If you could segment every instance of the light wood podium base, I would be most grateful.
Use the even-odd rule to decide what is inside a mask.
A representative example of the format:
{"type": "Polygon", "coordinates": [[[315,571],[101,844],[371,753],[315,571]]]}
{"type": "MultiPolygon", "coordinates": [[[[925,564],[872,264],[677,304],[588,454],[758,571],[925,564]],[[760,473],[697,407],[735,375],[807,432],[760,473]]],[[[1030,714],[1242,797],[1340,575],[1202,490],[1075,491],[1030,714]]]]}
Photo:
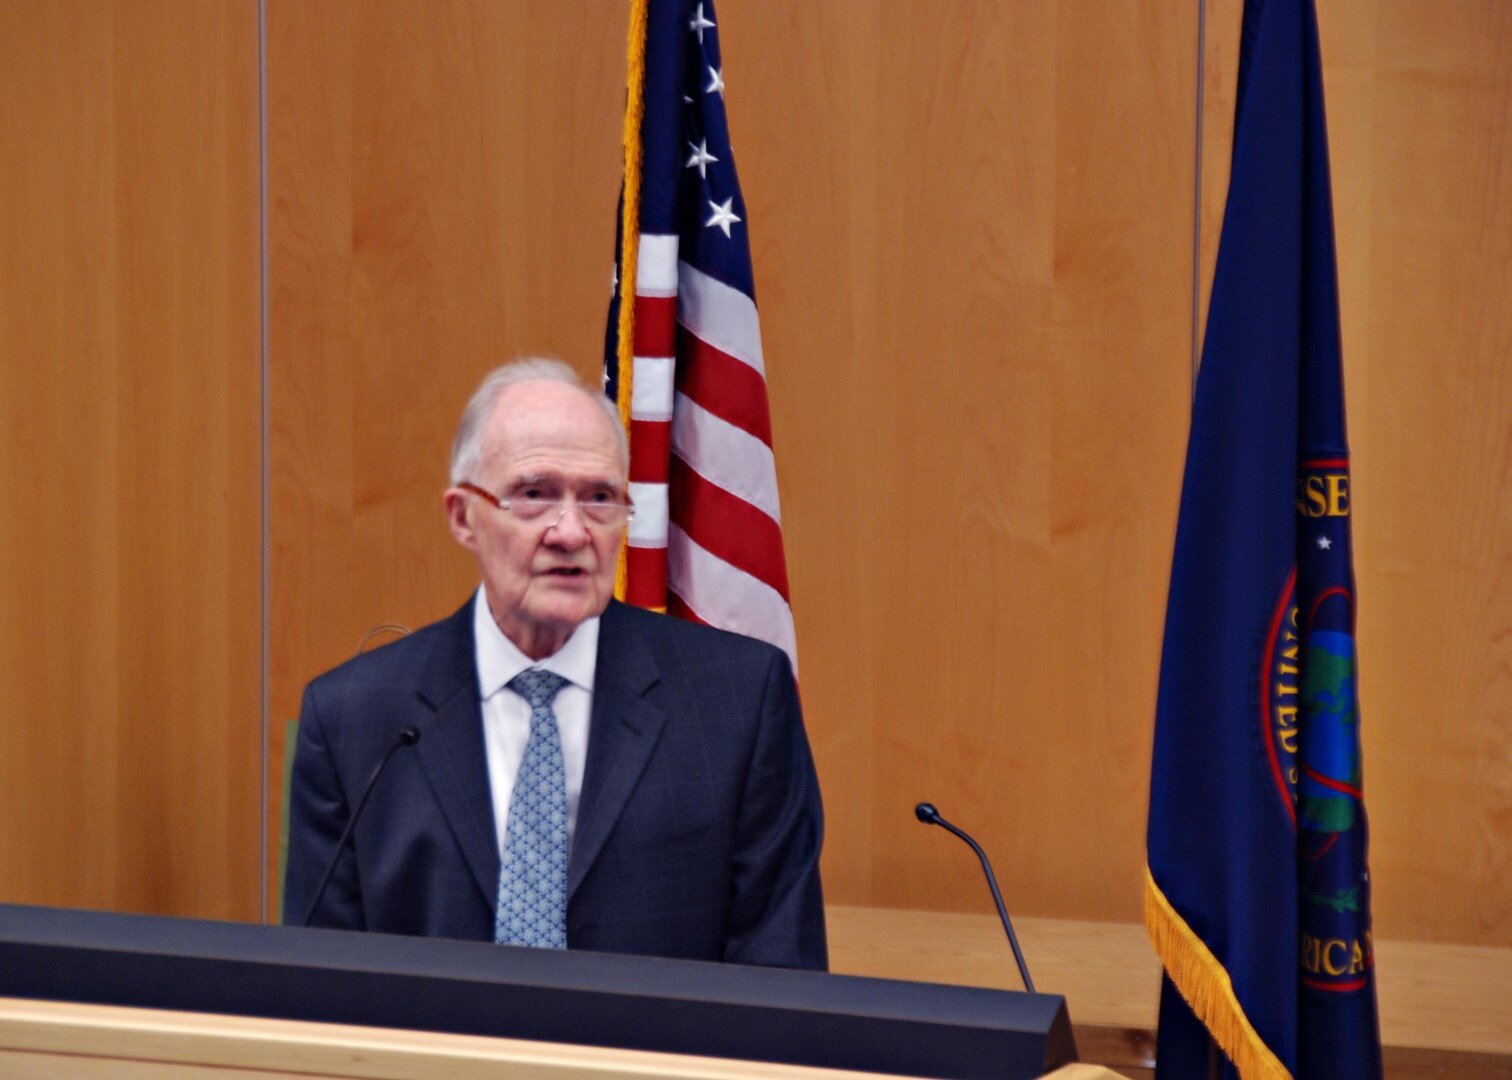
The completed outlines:
{"type": "MultiPolygon", "coordinates": [[[[290,1077],[354,1080],[451,1080],[530,1078],[534,1080],[753,1080],[760,1077],[781,1080],[890,1080],[878,1074],[482,1037],[144,1009],[0,998],[0,1075],[10,1080],[197,1080],[234,1077],[238,1080],[286,1080],[290,1077]]],[[[1051,1073],[1055,1080],[1112,1080],[1117,1074],[1095,1066],[1071,1065],[1051,1073]]]]}

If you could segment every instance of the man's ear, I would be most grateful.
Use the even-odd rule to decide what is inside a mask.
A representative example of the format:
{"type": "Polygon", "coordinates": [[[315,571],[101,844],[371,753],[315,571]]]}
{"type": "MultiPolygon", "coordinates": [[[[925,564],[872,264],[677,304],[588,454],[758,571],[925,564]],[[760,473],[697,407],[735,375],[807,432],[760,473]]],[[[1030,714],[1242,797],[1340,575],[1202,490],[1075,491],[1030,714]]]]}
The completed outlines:
{"type": "Polygon", "coordinates": [[[478,541],[469,517],[469,510],[473,496],[457,487],[451,487],[446,490],[443,496],[443,501],[449,526],[454,537],[459,544],[470,551],[476,551],[478,541]]]}

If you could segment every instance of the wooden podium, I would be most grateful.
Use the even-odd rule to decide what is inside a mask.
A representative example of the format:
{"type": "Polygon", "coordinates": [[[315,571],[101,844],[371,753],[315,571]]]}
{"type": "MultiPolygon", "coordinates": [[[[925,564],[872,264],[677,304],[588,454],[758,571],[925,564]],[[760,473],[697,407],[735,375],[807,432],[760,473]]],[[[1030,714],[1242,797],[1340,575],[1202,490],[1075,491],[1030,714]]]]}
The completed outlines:
{"type": "MultiPolygon", "coordinates": [[[[1057,996],[617,955],[518,949],[463,942],[0,905],[0,1070],[7,1075],[57,1075],[112,1077],[289,1074],[354,1077],[560,1076],[725,1077],[885,1074],[949,1077],[1039,1077],[1076,1059],[1065,1001],[1057,996]]],[[[1076,1065],[1068,1076],[1108,1076],[1106,1071],[1076,1065]]]]}

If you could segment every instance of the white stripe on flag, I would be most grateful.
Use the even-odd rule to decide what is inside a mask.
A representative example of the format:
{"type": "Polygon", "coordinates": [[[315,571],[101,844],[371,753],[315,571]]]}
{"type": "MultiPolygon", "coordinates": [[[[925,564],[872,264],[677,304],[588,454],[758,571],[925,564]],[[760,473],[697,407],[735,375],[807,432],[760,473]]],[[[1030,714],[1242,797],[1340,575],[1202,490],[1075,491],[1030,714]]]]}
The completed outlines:
{"type": "Polygon", "coordinates": [[[630,546],[642,548],[663,548],[667,546],[668,528],[668,485],[664,483],[629,483],[629,494],[636,510],[627,527],[627,542],[630,546]]]}
{"type": "Polygon", "coordinates": [[[665,422],[672,419],[673,411],[675,360],[671,357],[651,357],[635,356],[633,360],[633,374],[631,412],[632,419],[665,422]]]}
{"type": "Polygon", "coordinates": [[[641,233],[639,239],[637,266],[636,295],[650,297],[676,297],[678,290],[678,249],[679,239],[678,235],[650,234],[641,233]]]}
{"type": "Polygon", "coordinates": [[[684,600],[699,618],[712,625],[761,639],[785,650],[797,671],[795,630],[791,610],[778,592],[756,578],[720,559],[698,545],[674,525],[669,529],[668,548],[669,588],[684,600]]]}
{"type": "Polygon", "coordinates": [[[705,479],[746,501],[780,522],[780,505],[773,452],[761,440],[705,410],[680,392],[676,395],[671,432],[672,451],[705,479]]]}
{"type": "Polygon", "coordinates": [[[679,281],[678,321],[687,329],[708,344],[765,374],[757,309],[751,298],[742,292],[701,272],[685,262],[678,263],[679,281]]]}

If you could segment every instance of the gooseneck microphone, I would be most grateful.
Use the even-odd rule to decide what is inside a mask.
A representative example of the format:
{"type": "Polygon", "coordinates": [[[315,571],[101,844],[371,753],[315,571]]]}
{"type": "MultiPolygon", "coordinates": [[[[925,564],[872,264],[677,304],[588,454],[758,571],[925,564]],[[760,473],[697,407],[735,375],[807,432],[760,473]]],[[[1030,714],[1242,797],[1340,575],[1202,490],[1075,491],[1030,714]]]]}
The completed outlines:
{"type": "Polygon", "coordinates": [[[977,842],[968,834],[941,816],[933,804],[921,801],[914,810],[918,820],[926,824],[938,825],[960,838],[971,847],[980,860],[999,915],[1006,933],[1027,991],[1034,994],[1034,987],[987,855],[977,842]]]}
{"type": "Polygon", "coordinates": [[[332,877],[338,861],[348,842],[370,795],[380,777],[396,752],[403,747],[415,745],[420,740],[421,732],[413,726],[406,726],[399,731],[395,740],[371,774],[339,839],[307,912],[300,925],[307,927],[317,910],[332,877]]]}

